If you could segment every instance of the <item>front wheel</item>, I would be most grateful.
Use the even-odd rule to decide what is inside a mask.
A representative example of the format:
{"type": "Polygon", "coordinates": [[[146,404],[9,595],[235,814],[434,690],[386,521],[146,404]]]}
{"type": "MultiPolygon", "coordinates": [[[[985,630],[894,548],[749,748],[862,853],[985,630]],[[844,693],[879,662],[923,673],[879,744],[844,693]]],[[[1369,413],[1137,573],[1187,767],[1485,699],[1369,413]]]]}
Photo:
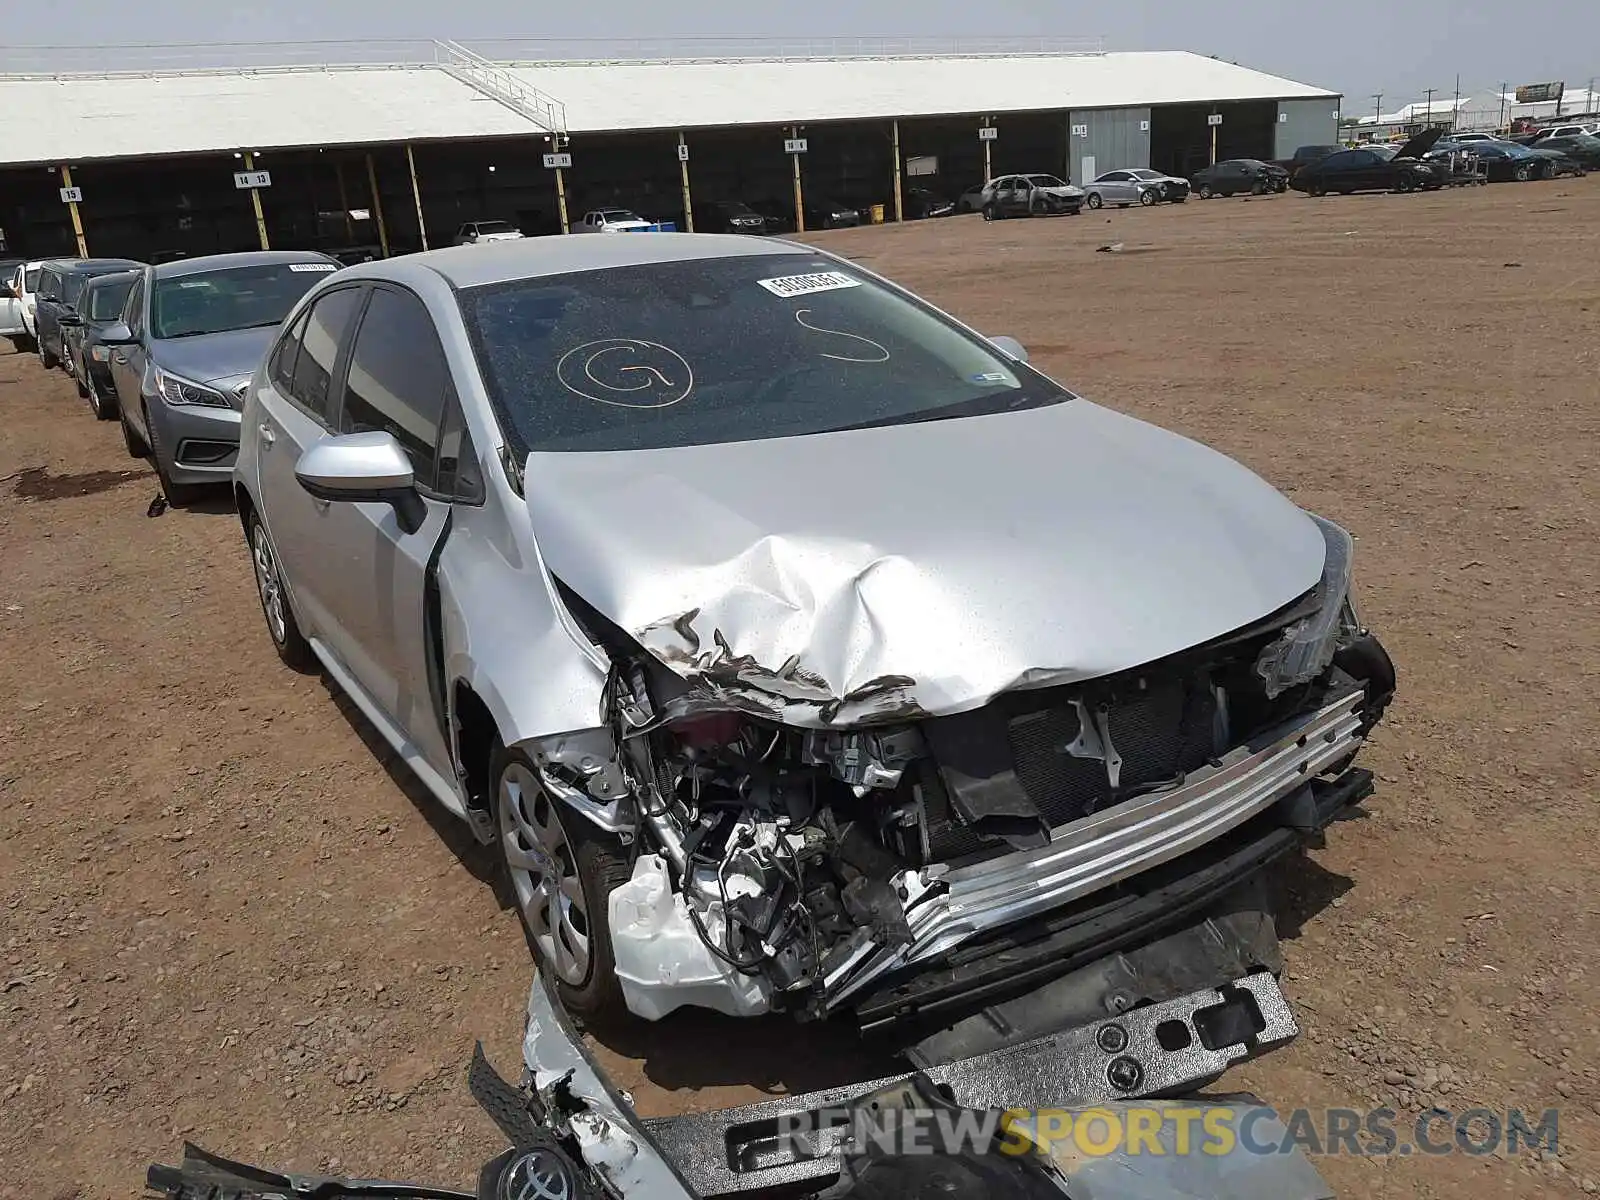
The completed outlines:
{"type": "Polygon", "coordinates": [[[1198,196],[1202,199],[1208,199],[1212,198],[1214,194],[1209,184],[1204,184],[1198,190],[1198,196]]]}
{"type": "Polygon", "coordinates": [[[1153,206],[1157,203],[1159,198],[1153,189],[1148,189],[1141,192],[1139,196],[1139,204],[1146,207],[1153,206]]]}
{"type": "Polygon", "coordinates": [[[1531,164],[1524,163],[1518,165],[1515,170],[1514,175],[1515,180],[1519,182],[1526,182],[1533,178],[1534,169],[1531,164]]]}
{"type": "Polygon", "coordinates": [[[1000,214],[996,205],[992,202],[984,205],[982,212],[983,220],[991,222],[1000,219],[1000,214]]]}
{"type": "Polygon", "coordinates": [[[55,369],[60,363],[59,357],[47,348],[41,339],[37,344],[38,350],[38,356],[42,367],[47,370],[55,369]]]}
{"type": "Polygon", "coordinates": [[[1097,210],[1101,209],[1103,205],[1102,197],[1097,193],[1090,193],[1086,199],[1087,206],[1092,209],[1097,210]]]}
{"type": "Polygon", "coordinates": [[[491,758],[496,824],[501,861],[540,969],[553,973],[563,1005],[571,1012],[602,1023],[625,1020],[629,1014],[616,973],[608,916],[609,895],[631,876],[629,857],[621,844],[599,832],[582,817],[566,809],[545,790],[531,761],[519,751],[507,749],[496,742],[491,758]]]}
{"type": "Polygon", "coordinates": [[[304,674],[313,673],[319,664],[314,652],[300,630],[288,600],[275,550],[258,515],[252,511],[247,522],[247,536],[264,617],[275,649],[282,661],[294,671],[304,674]]]}

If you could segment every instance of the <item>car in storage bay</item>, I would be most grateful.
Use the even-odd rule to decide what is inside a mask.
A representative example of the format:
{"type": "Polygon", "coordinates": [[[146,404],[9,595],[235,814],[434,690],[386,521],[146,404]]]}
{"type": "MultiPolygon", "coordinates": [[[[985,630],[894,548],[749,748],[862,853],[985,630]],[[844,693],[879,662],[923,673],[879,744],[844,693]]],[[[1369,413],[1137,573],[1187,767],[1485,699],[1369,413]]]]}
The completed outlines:
{"type": "Polygon", "coordinates": [[[1067,969],[1048,949],[1052,918],[1255,821],[1314,828],[1361,790],[1350,763],[1394,690],[1393,667],[1351,601],[1351,536],[1213,450],[1079,398],[1031,367],[1016,341],[984,337],[855,263],[785,239],[665,233],[652,238],[549,238],[415,254],[329,276],[291,312],[246,395],[234,488],[270,639],[287,665],[328,671],[441,803],[492,845],[537,953],[570,1007],[588,1016],[658,1018],[682,1006],[892,1021],[938,991],[949,1002],[1011,984],[1020,946],[1042,975],[1067,969]]]}
{"type": "Polygon", "coordinates": [[[100,339],[107,345],[125,442],[131,456],[150,458],[169,502],[178,505],[197,498],[203,486],[228,482],[239,443],[239,408],[246,386],[285,315],[315,282],[339,269],[340,263],[321,253],[293,251],[258,251],[183,259],[145,268],[130,290],[122,324],[103,331],[100,339]]]}

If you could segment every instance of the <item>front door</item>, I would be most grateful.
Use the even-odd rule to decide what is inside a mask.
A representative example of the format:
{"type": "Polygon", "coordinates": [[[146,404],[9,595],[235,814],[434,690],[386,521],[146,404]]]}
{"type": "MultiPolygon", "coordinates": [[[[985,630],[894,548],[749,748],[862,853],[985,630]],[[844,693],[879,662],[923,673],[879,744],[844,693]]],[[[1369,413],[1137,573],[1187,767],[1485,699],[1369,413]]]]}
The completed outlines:
{"type": "Polygon", "coordinates": [[[109,368],[121,411],[127,422],[148,438],[142,408],[142,383],[147,357],[143,343],[146,325],[144,301],[148,284],[148,276],[142,273],[131,288],[122,318],[134,340],[126,344],[113,345],[110,349],[109,368]]]}
{"type": "Polygon", "coordinates": [[[402,529],[391,506],[385,503],[334,504],[342,510],[340,543],[348,539],[360,569],[341,573],[334,615],[364,673],[362,684],[442,776],[451,777],[448,740],[430,685],[426,581],[430,562],[445,532],[451,508],[448,490],[436,477],[441,423],[454,394],[443,348],[432,317],[418,296],[397,286],[377,285],[373,289],[345,366],[336,423],[339,433],[389,432],[401,443],[412,463],[417,489],[427,508],[426,519],[414,533],[402,529]]]}
{"type": "Polygon", "coordinates": [[[21,282],[22,270],[19,266],[14,276],[0,279],[0,283],[10,289],[10,294],[0,297],[0,336],[9,336],[22,335],[26,330],[22,319],[21,282]]]}

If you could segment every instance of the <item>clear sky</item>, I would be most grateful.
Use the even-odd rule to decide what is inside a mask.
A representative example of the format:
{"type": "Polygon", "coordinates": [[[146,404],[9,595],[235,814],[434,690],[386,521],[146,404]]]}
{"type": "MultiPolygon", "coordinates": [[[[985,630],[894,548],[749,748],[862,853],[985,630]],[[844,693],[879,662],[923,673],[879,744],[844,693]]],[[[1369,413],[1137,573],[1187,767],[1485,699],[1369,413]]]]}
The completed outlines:
{"type": "Polygon", "coordinates": [[[76,0],[68,7],[3,0],[6,47],[0,48],[0,69],[33,69],[44,54],[23,47],[73,43],[64,69],[116,69],[118,54],[84,45],[90,33],[98,43],[243,42],[371,38],[529,38],[904,37],[1074,35],[1103,36],[1107,49],[1188,49],[1344,92],[1348,111],[1367,111],[1371,93],[1383,91],[1385,110],[1419,97],[1428,86],[1449,95],[1459,73],[1465,94],[1484,94],[1499,85],[1562,79],[1575,89],[1600,73],[1600,4],[1593,0],[1545,0],[1529,7],[1472,0],[1239,0],[1225,5],[1166,0],[1130,0],[1070,5],[1043,0],[907,0],[897,5],[870,5],[858,0],[818,0],[782,5],[749,0],[608,0],[546,4],[524,0],[349,0],[76,0]]]}

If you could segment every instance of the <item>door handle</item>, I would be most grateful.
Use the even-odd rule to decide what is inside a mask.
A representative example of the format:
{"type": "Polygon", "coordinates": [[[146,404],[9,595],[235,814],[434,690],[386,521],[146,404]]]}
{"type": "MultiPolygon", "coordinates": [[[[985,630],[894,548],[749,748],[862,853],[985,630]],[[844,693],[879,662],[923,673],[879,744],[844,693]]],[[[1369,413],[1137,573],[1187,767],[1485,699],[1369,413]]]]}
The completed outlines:
{"type": "Polygon", "coordinates": [[[112,360],[117,363],[125,365],[128,361],[126,353],[118,351],[113,353],[112,360]]]}
{"type": "Polygon", "coordinates": [[[258,434],[265,447],[271,448],[275,441],[275,433],[269,424],[263,423],[258,426],[258,434]]]}

